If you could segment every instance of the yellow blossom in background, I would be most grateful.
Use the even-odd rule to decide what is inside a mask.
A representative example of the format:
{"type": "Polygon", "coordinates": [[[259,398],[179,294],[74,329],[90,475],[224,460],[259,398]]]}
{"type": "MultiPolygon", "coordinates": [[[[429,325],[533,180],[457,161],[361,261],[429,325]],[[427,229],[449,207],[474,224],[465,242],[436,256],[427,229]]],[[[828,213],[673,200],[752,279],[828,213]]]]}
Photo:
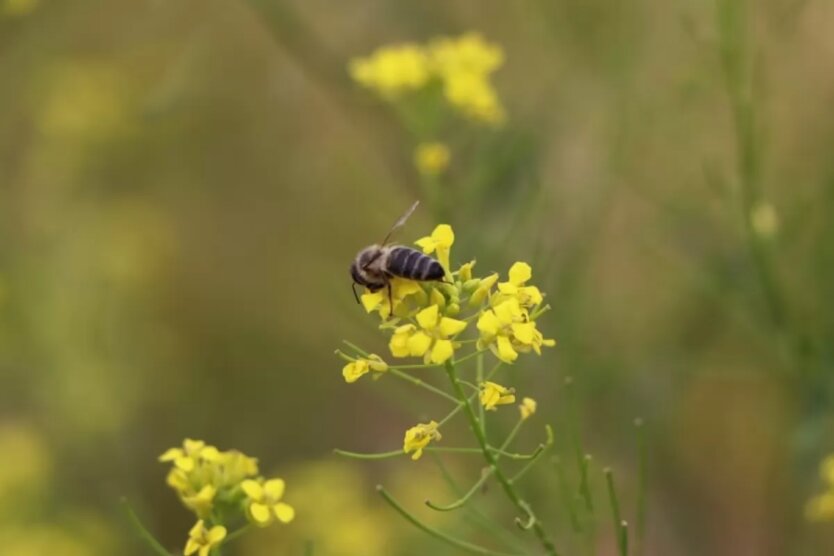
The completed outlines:
{"type": "Polygon", "coordinates": [[[172,461],[177,468],[187,472],[192,470],[200,459],[204,459],[210,461],[216,460],[219,456],[219,452],[216,447],[207,445],[201,440],[184,439],[183,448],[171,448],[159,456],[159,462],[165,462],[172,461]]]}
{"type": "Polygon", "coordinates": [[[384,372],[388,370],[388,365],[378,356],[374,354],[370,354],[367,358],[360,357],[355,360],[348,363],[343,367],[342,375],[347,383],[352,383],[358,380],[362,376],[370,371],[380,372],[384,372]]]}
{"type": "Polygon", "coordinates": [[[476,325],[480,333],[479,348],[487,347],[501,360],[508,363],[514,362],[518,356],[518,352],[525,352],[534,351],[540,355],[542,346],[555,346],[555,341],[551,339],[544,339],[542,333],[537,330],[535,322],[530,320],[526,311],[522,309],[517,298],[513,297],[502,302],[498,305],[483,312],[476,325]]]}
{"type": "Polygon", "coordinates": [[[526,420],[536,412],[537,406],[537,402],[533,399],[528,397],[524,397],[522,402],[519,406],[519,408],[521,419],[526,420]]]}
{"type": "Polygon", "coordinates": [[[438,430],[438,423],[433,420],[426,424],[421,423],[407,430],[404,437],[403,452],[407,453],[414,451],[411,457],[412,460],[418,460],[422,455],[423,449],[433,440],[440,440],[442,437],[438,430]]]}
{"type": "Polygon", "coordinates": [[[805,507],[805,516],[811,521],[825,521],[834,520],[834,454],[826,457],[820,465],[820,476],[826,484],[826,491],[819,495],[812,497],[807,503],[805,507]]]}
{"type": "Polygon", "coordinates": [[[431,77],[429,61],[425,50],[417,44],[407,43],[379,48],[367,58],[357,58],[351,61],[349,67],[349,73],[354,80],[365,87],[374,90],[386,99],[393,99],[407,92],[419,89],[425,85],[431,77]]]}
{"type": "Polygon", "coordinates": [[[227,532],[226,528],[222,526],[215,526],[208,530],[203,520],[199,520],[190,530],[188,539],[183,554],[187,556],[198,553],[198,556],[208,556],[210,552],[214,547],[219,545],[226,536],[227,532]]]}
{"type": "Polygon", "coordinates": [[[515,399],[514,390],[493,382],[487,381],[480,384],[480,402],[486,410],[496,410],[498,405],[502,405],[515,403],[515,399]]]}
{"type": "Polygon", "coordinates": [[[422,305],[428,300],[425,292],[418,282],[396,277],[391,279],[391,299],[393,303],[393,313],[390,306],[387,288],[383,288],[375,292],[366,291],[359,297],[363,306],[368,313],[377,311],[382,319],[389,318],[392,314],[398,316],[407,316],[410,311],[422,305]]]}
{"type": "Polygon", "coordinates": [[[295,510],[289,505],[281,501],[285,490],[285,481],[276,478],[265,481],[246,480],[241,483],[241,487],[248,497],[247,510],[247,515],[252,522],[259,526],[267,526],[275,520],[285,523],[291,522],[295,516],[295,510]]]}
{"type": "Polygon", "coordinates": [[[454,353],[455,345],[449,338],[463,331],[467,327],[467,322],[447,317],[440,317],[438,305],[433,305],[417,313],[416,318],[419,327],[412,324],[407,324],[396,328],[388,346],[395,357],[423,356],[426,364],[432,363],[437,364],[443,363],[452,357],[454,353]]]}
{"type": "Polygon", "coordinates": [[[751,209],[750,216],[751,227],[756,234],[765,239],[769,239],[773,237],[778,233],[779,227],[779,217],[773,205],[767,202],[759,202],[751,209]]]}
{"type": "Polygon", "coordinates": [[[431,254],[437,251],[437,259],[448,273],[450,266],[450,251],[455,239],[454,232],[450,225],[446,224],[439,224],[433,231],[431,235],[419,239],[414,243],[422,249],[425,254],[431,254]]]}
{"type": "Polygon", "coordinates": [[[457,38],[444,38],[433,41],[430,46],[431,60],[443,83],[443,88],[446,99],[466,116],[491,124],[500,124],[504,119],[504,110],[489,80],[490,75],[503,64],[504,54],[500,47],[486,43],[478,33],[469,33],[457,38]]]}
{"type": "Polygon", "coordinates": [[[540,291],[536,286],[528,286],[524,285],[532,278],[532,269],[529,264],[522,262],[515,262],[509,270],[509,281],[498,283],[498,289],[499,293],[492,302],[496,305],[509,297],[513,297],[517,298],[521,307],[526,308],[531,308],[540,304],[543,300],[543,296],[540,291]]]}
{"type": "Polygon", "coordinates": [[[420,174],[431,177],[436,176],[444,172],[447,168],[451,158],[451,154],[449,149],[444,143],[436,142],[418,144],[414,154],[414,163],[420,174]]]}

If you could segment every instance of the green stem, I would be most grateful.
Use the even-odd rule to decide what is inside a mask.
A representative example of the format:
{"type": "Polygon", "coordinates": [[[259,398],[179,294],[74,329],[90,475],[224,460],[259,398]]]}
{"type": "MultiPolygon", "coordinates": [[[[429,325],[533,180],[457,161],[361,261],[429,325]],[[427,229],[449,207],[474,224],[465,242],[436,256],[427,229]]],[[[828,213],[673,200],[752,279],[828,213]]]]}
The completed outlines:
{"type": "Polygon", "coordinates": [[[573,531],[581,534],[582,530],[573,501],[573,497],[568,485],[568,483],[564,468],[561,461],[558,457],[553,457],[553,466],[555,467],[563,504],[568,513],[573,531]]]}
{"type": "MultiPolygon", "coordinates": [[[[480,354],[476,361],[476,380],[479,387],[484,381],[484,359],[483,354],[480,354]]],[[[482,434],[486,437],[486,428],[485,409],[483,404],[478,404],[479,414],[479,420],[481,427],[482,434]]]]}
{"type": "Polygon", "coordinates": [[[137,533],[153,551],[160,556],[171,556],[171,553],[166,550],[159,542],[144,526],[141,521],[131,507],[126,498],[122,498],[120,502],[128,521],[137,533]]]}
{"type": "Polygon", "coordinates": [[[580,475],[580,493],[585,504],[586,509],[592,517],[594,513],[593,501],[590,489],[590,483],[588,473],[588,465],[590,456],[583,454],[582,446],[579,431],[579,422],[574,389],[573,380],[570,376],[565,379],[565,385],[567,397],[567,406],[569,425],[569,433],[574,451],[576,462],[580,475]]]}
{"type": "Polygon", "coordinates": [[[408,521],[421,530],[428,534],[453,546],[473,553],[494,556],[521,556],[516,553],[512,554],[494,551],[450,536],[442,532],[428,526],[417,519],[402,507],[397,500],[390,495],[381,485],[377,485],[377,490],[384,499],[390,505],[401,515],[408,521]]]}
{"type": "MultiPolygon", "coordinates": [[[[458,381],[454,364],[447,361],[446,369],[450,382],[458,398],[464,405],[465,412],[470,422],[470,426],[476,437],[481,448],[484,458],[493,470],[493,474],[508,498],[527,517],[532,515],[529,505],[522,500],[497,463],[496,457],[490,450],[486,439],[481,429],[477,415],[469,403],[461,385],[458,381]]],[[[546,552],[552,556],[559,556],[554,544],[550,540],[538,520],[534,520],[531,527],[546,552]]]]}
{"type": "Polygon", "coordinates": [[[619,503],[614,482],[613,472],[610,468],[606,468],[604,472],[606,479],[607,486],[614,524],[615,533],[618,543],[619,552],[620,556],[627,556],[628,548],[628,536],[627,523],[622,520],[620,510],[619,503]]]}
{"type": "Polygon", "coordinates": [[[644,548],[647,505],[648,475],[648,454],[645,429],[643,420],[638,418],[634,423],[637,435],[638,463],[638,486],[636,520],[636,533],[635,552],[638,556],[642,556],[644,548]]]}
{"type": "Polygon", "coordinates": [[[340,449],[334,449],[333,452],[338,455],[359,459],[366,459],[370,460],[377,459],[385,459],[404,455],[404,451],[402,449],[376,453],[360,453],[342,450],[340,449]]]}
{"type": "Polygon", "coordinates": [[[514,484],[519,480],[530,470],[552,445],[554,441],[553,432],[550,426],[546,424],[547,438],[545,443],[539,445],[532,455],[532,456],[522,469],[518,471],[516,475],[511,478],[510,482],[514,484]]]}
{"type": "Polygon", "coordinates": [[[251,530],[252,526],[247,524],[228,534],[223,540],[222,544],[224,545],[238,538],[246,533],[251,530]]]}
{"type": "Polygon", "coordinates": [[[453,403],[457,404],[459,400],[453,396],[436,387],[431,385],[420,379],[414,377],[396,369],[389,368],[389,373],[399,378],[424,389],[453,402],[453,403]]]}

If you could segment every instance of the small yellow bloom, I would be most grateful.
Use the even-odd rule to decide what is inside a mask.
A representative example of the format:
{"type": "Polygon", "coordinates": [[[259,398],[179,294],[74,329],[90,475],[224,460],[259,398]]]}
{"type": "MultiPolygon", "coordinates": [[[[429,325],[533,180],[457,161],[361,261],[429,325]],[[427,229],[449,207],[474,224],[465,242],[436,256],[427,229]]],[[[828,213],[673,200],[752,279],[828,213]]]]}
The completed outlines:
{"type": "Polygon", "coordinates": [[[453,245],[455,238],[454,233],[450,225],[446,224],[440,224],[435,228],[430,236],[423,237],[414,243],[422,249],[425,254],[430,254],[436,251],[438,260],[448,272],[450,268],[449,263],[451,246],[453,245]]]}
{"type": "Polygon", "coordinates": [[[458,271],[458,277],[461,282],[465,284],[473,279],[472,270],[477,262],[475,260],[462,264],[458,271]]]}
{"type": "Polygon", "coordinates": [[[513,404],[515,400],[514,390],[493,382],[487,381],[481,383],[480,402],[486,410],[496,410],[498,405],[513,404]]]}
{"type": "Polygon", "coordinates": [[[416,460],[422,456],[423,449],[433,440],[439,441],[442,437],[438,430],[438,423],[433,420],[426,424],[421,423],[407,430],[404,437],[404,441],[403,450],[406,454],[414,450],[411,459],[416,460]]]}
{"type": "Polygon", "coordinates": [[[498,69],[504,63],[504,54],[500,46],[487,43],[479,33],[469,32],[457,38],[442,38],[432,41],[430,45],[430,53],[437,72],[445,77],[451,76],[463,73],[479,75],[488,75],[498,69]]]}
{"type": "Polygon", "coordinates": [[[265,481],[246,480],[241,483],[241,487],[247,496],[247,515],[252,522],[259,526],[266,526],[276,519],[283,523],[289,523],[294,519],[295,511],[291,506],[280,501],[285,491],[285,484],[283,480],[278,478],[265,481]]]}
{"type": "Polygon", "coordinates": [[[826,457],[823,461],[820,467],[820,474],[823,479],[834,489],[834,454],[833,454],[826,457]]]}
{"type": "Polygon", "coordinates": [[[806,505],[805,510],[806,518],[811,521],[825,521],[834,520],[834,491],[829,491],[811,498],[806,505]]]}
{"type": "Polygon", "coordinates": [[[370,354],[367,358],[361,357],[346,364],[342,371],[343,377],[347,383],[352,383],[356,381],[362,376],[370,371],[383,372],[388,371],[388,365],[378,356],[374,354],[370,354]]]}
{"type": "Polygon", "coordinates": [[[193,469],[200,459],[210,461],[216,461],[219,456],[219,452],[216,447],[204,444],[206,443],[200,440],[186,439],[183,444],[183,448],[170,448],[157,459],[161,462],[173,461],[175,466],[180,469],[187,472],[193,469]]]}
{"type": "Polygon", "coordinates": [[[487,79],[480,75],[471,73],[462,73],[445,78],[444,93],[448,101],[470,119],[478,120],[493,125],[498,125],[504,122],[506,116],[495,91],[487,79]]]}
{"type": "Polygon", "coordinates": [[[509,270],[509,281],[499,283],[498,288],[499,294],[495,301],[497,303],[509,297],[513,296],[517,298],[522,308],[531,308],[540,304],[543,300],[543,296],[538,288],[534,286],[524,286],[532,278],[532,269],[529,264],[522,262],[515,262],[509,270]]]}
{"type": "Polygon", "coordinates": [[[405,93],[419,89],[426,85],[431,77],[430,66],[427,54],[421,46],[415,44],[407,43],[379,48],[367,58],[358,58],[351,61],[349,67],[349,73],[354,80],[365,87],[375,91],[384,98],[390,100],[398,98],[405,93]]]}
{"type": "Polygon", "coordinates": [[[417,313],[416,318],[419,328],[412,323],[397,327],[388,345],[394,357],[423,356],[425,363],[442,364],[454,355],[455,344],[449,338],[463,331],[468,324],[464,321],[440,316],[438,305],[433,305],[417,313]]]}
{"type": "Polygon", "coordinates": [[[501,360],[508,363],[514,362],[518,356],[518,352],[525,352],[534,351],[540,355],[542,346],[555,346],[555,341],[551,339],[544,339],[542,333],[537,330],[535,321],[529,321],[529,316],[526,310],[522,309],[516,297],[512,297],[493,307],[482,312],[477,323],[477,327],[480,332],[479,348],[488,347],[501,360]]]}
{"type": "Polygon", "coordinates": [[[536,412],[537,406],[537,402],[533,399],[528,397],[524,397],[522,402],[519,406],[520,415],[522,420],[526,420],[536,412]]]}
{"type": "MultiPolygon", "coordinates": [[[[390,282],[391,286],[391,299],[393,303],[393,314],[397,316],[406,316],[410,311],[426,302],[427,297],[425,292],[418,282],[401,278],[392,278],[390,282]]],[[[360,300],[367,313],[377,311],[382,319],[386,319],[392,315],[387,288],[383,288],[375,292],[367,291],[361,295],[360,300]]]]}
{"type": "Polygon", "coordinates": [[[184,555],[189,556],[196,553],[200,556],[208,556],[213,547],[218,546],[226,536],[227,532],[226,528],[222,526],[215,526],[210,529],[207,529],[203,520],[201,518],[193,527],[189,533],[189,537],[184,550],[184,555]]]}
{"type": "Polygon", "coordinates": [[[196,493],[189,495],[185,493],[181,494],[182,501],[187,507],[194,511],[198,517],[205,518],[209,516],[213,508],[214,500],[217,490],[213,485],[206,485],[201,488],[196,493]]]}
{"type": "Polygon", "coordinates": [[[444,172],[448,167],[451,157],[450,150],[445,144],[438,142],[432,142],[428,143],[422,143],[415,148],[414,159],[414,163],[421,175],[428,176],[437,176],[444,172]]]}

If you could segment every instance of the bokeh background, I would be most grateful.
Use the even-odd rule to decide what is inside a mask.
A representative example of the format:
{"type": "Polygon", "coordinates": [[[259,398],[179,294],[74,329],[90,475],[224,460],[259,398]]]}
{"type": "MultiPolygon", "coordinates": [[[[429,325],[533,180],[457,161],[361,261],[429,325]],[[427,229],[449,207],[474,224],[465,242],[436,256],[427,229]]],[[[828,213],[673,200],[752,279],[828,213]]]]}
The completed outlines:
{"type": "MultiPolygon", "coordinates": [[[[400,239],[413,242],[442,220],[456,227],[458,263],[477,256],[480,269],[504,270],[515,260],[529,260],[553,309],[540,324],[560,345],[515,370],[513,380],[540,400],[539,422],[553,422],[558,443],[564,436],[564,379],[574,377],[585,441],[596,462],[616,469],[625,516],[633,520],[638,464],[633,418],[645,419],[649,453],[647,554],[775,555],[828,554],[834,549],[834,525],[809,523],[802,514],[806,499],[820,489],[818,462],[834,449],[834,37],[834,4],[826,0],[701,1],[617,0],[434,1],[0,0],[0,553],[12,555],[147,554],[117,509],[124,495],[166,547],[179,548],[192,521],[165,483],[158,454],[189,436],[258,456],[263,469],[284,476],[299,517],[292,525],[257,533],[232,548],[237,555],[300,554],[311,540],[317,554],[343,556],[454,554],[408,526],[381,501],[372,487],[382,482],[419,515],[427,491],[450,497],[430,461],[355,462],[332,455],[332,447],[367,451],[397,448],[403,431],[430,408],[420,396],[384,380],[345,385],[333,351],[345,337],[381,353],[386,345],[349,291],[348,265],[358,248],[380,239],[397,215],[425,192],[411,160],[413,142],[387,106],[349,81],[347,62],[384,44],[475,31],[504,48],[506,63],[493,80],[508,114],[503,127],[470,129],[433,206],[417,211],[400,239]]],[[[548,490],[555,482],[552,467],[541,465],[529,483],[556,528],[563,517],[548,490]]],[[[606,507],[600,519],[599,554],[614,554],[606,507]]],[[[500,499],[487,493],[479,503],[483,511],[502,515],[500,499]]],[[[475,477],[475,464],[451,459],[454,472],[475,477]]],[[[439,523],[451,529],[468,527],[454,514],[439,523]]],[[[542,433],[532,429],[522,441],[533,446],[542,433]]]]}

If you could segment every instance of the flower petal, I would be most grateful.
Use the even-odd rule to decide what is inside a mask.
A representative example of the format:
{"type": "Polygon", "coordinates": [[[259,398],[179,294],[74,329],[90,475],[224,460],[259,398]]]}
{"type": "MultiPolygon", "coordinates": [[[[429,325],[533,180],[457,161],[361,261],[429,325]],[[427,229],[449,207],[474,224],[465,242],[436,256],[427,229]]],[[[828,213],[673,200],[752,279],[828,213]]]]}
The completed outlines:
{"type": "Polygon", "coordinates": [[[496,336],[501,326],[501,323],[494,312],[491,309],[481,314],[477,323],[478,330],[490,336],[496,336]]]}
{"type": "Polygon", "coordinates": [[[363,293],[360,297],[361,302],[367,313],[369,313],[375,310],[382,304],[385,299],[381,291],[371,293],[363,293]]]}
{"type": "Polygon", "coordinates": [[[515,339],[524,344],[529,345],[533,344],[535,336],[535,323],[531,322],[525,323],[513,323],[511,326],[515,339]]]}
{"type": "Polygon", "coordinates": [[[195,553],[200,549],[201,545],[198,541],[192,538],[189,538],[186,544],[183,552],[184,556],[190,556],[195,553]]]}
{"type": "Polygon", "coordinates": [[[272,515],[268,506],[260,503],[252,503],[249,507],[249,514],[254,522],[259,525],[265,525],[269,523],[272,515]]]}
{"type": "Polygon", "coordinates": [[[451,340],[437,340],[432,350],[430,359],[432,363],[439,364],[443,363],[453,356],[454,352],[451,340]]]}
{"type": "Polygon", "coordinates": [[[436,248],[436,244],[433,238],[428,236],[419,239],[414,243],[422,249],[425,254],[429,254],[433,253],[436,248]]]}
{"type": "Polygon", "coordinates": [[[441,318],[439,328],[442,335],[447,337],[456,335],[465,329],[468,323],[464,321],[445,317],[441,318]]]}
{"type": "Polygon", "coordinates": [[[263,487],[267,497],[272,501],[276,501],[280,499],[283,495],[285,490],[285,484],[284,480],[276,478],[277,479],[271,479],[265,482],[264,487],[263,487]]]}
{"type": "Polygon", "coordinates": [[[437,245],[447,248],[451,247],[453,245],[455,238],[454,233],[450,225],[446,224],[440,224],[433,230],[431,237],[437,245]]]}
{"type": "Polygon", "coordinates": [[[256,481],[249,479],[241,482],[241,488],[247,496],[251,499],[256,501],[260,501],[264,496],[264,491],[260,483],[256,481]]]}
{"type": "Polygon", "coordinates": [[[532,270],[529,264],[522,262],[515,262],[509,270],[509,282],[520,287],[522,285],[527,281],[531,279],[532,275],[532,270]]]}
{"type": "Polygon", "coordinates": [[[410,356],[422,356],[428,351],[431,346],[432,340],[428,335],[423,332],[417,332],[410,337],[407,341],[408,348],[410,356]]]}
{"type": "Polygon", "coordinates": [[[226,536],[227,532],[226,528],[218,525],[213,527],[209,530],[207,535],[207,539],[210,544],[216,544],[223,540],[226,536]]]}
{"type": "Polygon", "coordinates": [[[498,357],[502,360],[508,363],[514,362],[517,358],[518,354],[513,347],[509,339],[505,336],[499,336],[497,339],[497,345],[498,357]]]}
{"type": "Polygon", "coordinates": [[[279,503],[273,506],[273,510],[277,519],[283,523],[288,523],[292,521],[295,516],[295,512],[294,508],[289,505],[285,503],[279,503]]]}
{"type": "Polygon", "coordinates": [[[439,309],[437,305],[433,305],[417,313],[416,318],[420,326],[424,329],[432,329],[436,326],[438,321],[439,309]]]}

